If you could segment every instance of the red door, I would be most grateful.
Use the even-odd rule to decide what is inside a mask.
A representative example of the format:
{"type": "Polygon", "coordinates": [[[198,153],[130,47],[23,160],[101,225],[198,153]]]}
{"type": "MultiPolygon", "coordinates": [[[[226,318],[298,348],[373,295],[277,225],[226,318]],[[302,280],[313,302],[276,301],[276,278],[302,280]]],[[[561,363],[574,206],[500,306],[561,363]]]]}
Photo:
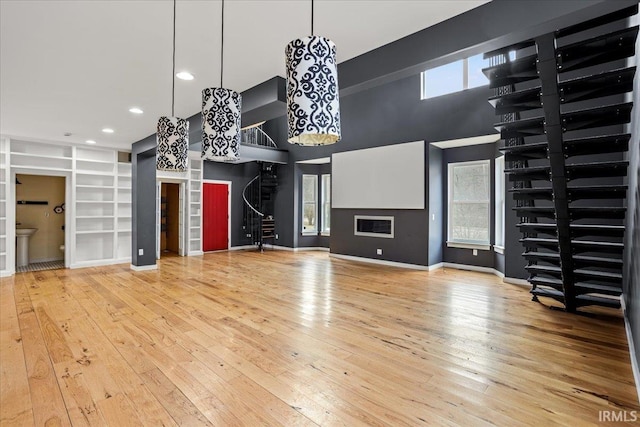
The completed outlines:
{"type": "Polygon", "coordinates": [[[228,207],[228,186],[224,184],[203,183],[203,190],[203,251],[210,251],[228,249],[228,207]]]}

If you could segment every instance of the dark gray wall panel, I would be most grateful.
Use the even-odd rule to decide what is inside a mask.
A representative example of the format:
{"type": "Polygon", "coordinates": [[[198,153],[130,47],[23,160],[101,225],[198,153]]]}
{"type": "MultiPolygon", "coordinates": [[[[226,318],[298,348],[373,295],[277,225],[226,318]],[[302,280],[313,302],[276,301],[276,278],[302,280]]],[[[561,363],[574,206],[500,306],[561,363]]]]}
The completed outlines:
{"type": "Polygon", "coordinates": [[[155,155],[156,139],[154,134],[132,145],[132,266],[144,266],[155,265],[156,260],[155,256],[156,248],[155,230],[156,214],[156,162],[155,155]],[[144,251],[143,255],[138,255],[139,248],[144,251]]]}
{"type": "Polygon", "coordinates": [[[443,150],[434,146],[428,145],[428,210],[429,232],[429,250],[428,254],[429,260],[429,265],[432,265],[443,262],[443,210],[444,203],[443,184],[443,150]]]}
{"type": "Polygon", "coordinates": [[[426,210],[368,210],[332,209],[332,234],[330,246],[331,253],[370,258],[425,266],[429,265],[428,261],[428,223],[426,219],[426,210]],[[395,225],[394,238],[383,238],[360,236],[354,236],[354,215],[393,216],[395,225]],[[376,249],[383,249],[383,255],[376,255],[376,249]]]}

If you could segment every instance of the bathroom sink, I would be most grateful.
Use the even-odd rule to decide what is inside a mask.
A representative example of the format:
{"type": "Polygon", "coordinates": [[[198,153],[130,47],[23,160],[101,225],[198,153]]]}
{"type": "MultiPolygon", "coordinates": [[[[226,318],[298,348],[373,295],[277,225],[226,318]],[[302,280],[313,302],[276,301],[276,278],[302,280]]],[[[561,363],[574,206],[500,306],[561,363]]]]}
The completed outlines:
{"type": "Polygon", "coordinates": [[[39,229],[35,228],[16,228],[16,246],[17,244],[16,253],[16,266],[19,267],[27,266],[29,263],[29,240],[32,235],[39,229]]]}
{"type": "Polygon", "coordinates": [[[39,229],[35,228],[17,228],[16,231],[16,235],[19,236],[31,236],[39,229]]]}

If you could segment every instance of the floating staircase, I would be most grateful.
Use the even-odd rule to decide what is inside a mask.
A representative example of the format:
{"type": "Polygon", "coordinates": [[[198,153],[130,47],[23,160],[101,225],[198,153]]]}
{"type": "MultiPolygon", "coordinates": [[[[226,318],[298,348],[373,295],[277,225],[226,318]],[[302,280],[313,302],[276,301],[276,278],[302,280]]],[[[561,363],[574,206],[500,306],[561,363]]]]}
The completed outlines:
{"type": "Polygon", "coordinates": [[[243,190],[244,210],[243,229],[247,237],[251,237],[253,244],[263,251],[265,242],[269,241],[273,242],[275,238],[274,200],[277,189],[277,173],[276,164],[264,162],[258,162],[260,169],[258,174],[246,184],[243,190]]]}
{"type": "Polygon", "coordinates": [[[502,119],[495,125],[505,143],[503,149],[508,167],[505,171],[514,188],[510,189],[515,203],[514,209],[520,220],[519,228],[523,235],[524,257],[534,300],[544,297],[559,301],[569,313],[588,305],[619,308],[622,288],[624,222],[627,191],[625,180],[628,164],[623,155],[629,148],[630,135],[623,132],[623,127],[637,114],[632,103],[624,102],[625,94],[632,91],[637,67],[626,67],[626,59],[634,55],[639,27],[623,28],[627,18],[638,13],[638,4],[613,13],[485,54],[492,65],[484,70],[496,95],[488,99],[502,119]],[[517,59],[509,60],[514,50],[517,59]]]}

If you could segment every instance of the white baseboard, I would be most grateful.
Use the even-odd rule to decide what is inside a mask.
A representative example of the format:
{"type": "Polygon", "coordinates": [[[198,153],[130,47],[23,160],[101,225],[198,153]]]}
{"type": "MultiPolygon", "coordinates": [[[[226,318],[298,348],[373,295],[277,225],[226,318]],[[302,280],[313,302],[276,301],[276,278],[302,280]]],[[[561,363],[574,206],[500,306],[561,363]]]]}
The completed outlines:
{"type": "Polygon", "coordinates": [[[296,247],[295,249],[294,247],[294,252],[303,251],[315,251],[330,252],[330,249],[325,247],[296,247]]]}
{"type": "Polygon", "coordinates": [[[482,272],[492,274],[502,279],[503,283],[513,284],[530,287],[531,285],[527,280],[507,277],[503,273],[498,270],[493,268],[461,264],[443,262],[429,266],[429,271],[431,271],[440,268],[453,268],[463,270],[482,272]]]}
{"type": "Polygon", "coordinates": [[[430,267],[421,265],[381,260],[340,254],[330,253],[330,257],[334,257],[336,258],[359,262],[369,263],[388,266],[419,270],[428,271],[430,267]]]}
{"type": "Polygon", "coordinates": [[[452,268],[462,270],[481,272],[485,273],[496,274],[498,272],[494,268],[478,266],[462,264],[444,262],[443,265],[444,268],[452,268]]]}
{"type": "Polygon", "coordinates": [[[503,277],[503,282],[505,283],[518,285],[523,286],[531,287],[532,285],[527,280],[523,279],[513,278],[507,277],[503,277]]]}
{"type": "Polygon", "coordinates": [[[204,252],[202,251],[191,251],[187,253],[187,256],[200,256],[204,254],[204,252]]]}
{"type": "Polygon", "coordinates": [[[229,251],[248,250],[255,249],[258,247],[254,245],[243,245],[241,246],[233,246],[228,249],[229,251]]]}
{"type": "Polygon", "coordinates": [[[69,266],[70,269],[74,269],[91,267],[95,267],[112,265],[130,263],[132,258],[127,257],[126,258],[101,260],[83,261],[77,262],[69,266]]]}
{"type": "Polygon", "coordinates": [[[442,262],[428,266],[428,271],[433,271],[444,267],[444,263],[442,262]]]}
{"type": "Polygon", "coordinates": [[[274,245],[264,244],[264,247],[270,249],[279,250],[290,251],[294,251],[295,253],[296,248],[287,247],[285,246],[274,245]]]}
{"type": "Polygon", "coordinates": [[[0,277],[10,277],[14,275],[15,273],[14,271],[4,270],[5,271],[0,271],[0,277]]]}
{"type": "Polygon", "coordinates": [[[631,332],[631,328],[627,314],[626,305],[624,294],[622,294],[620,298],[621,302],[621,307],[623,311],[623,315],[628,343],[632,369],[633,374],[639,401],[640,401],[640,368],[638,365],[638,360],[636,352],[632,333],[631,332]]]}
{"type": "Polygon", "coordinates": [[[154,270],[158,269],[157,264],[141,266],[136,266],[132,264],[130,266],[131,270],[136,271],[143,271],[154,270]]]}

